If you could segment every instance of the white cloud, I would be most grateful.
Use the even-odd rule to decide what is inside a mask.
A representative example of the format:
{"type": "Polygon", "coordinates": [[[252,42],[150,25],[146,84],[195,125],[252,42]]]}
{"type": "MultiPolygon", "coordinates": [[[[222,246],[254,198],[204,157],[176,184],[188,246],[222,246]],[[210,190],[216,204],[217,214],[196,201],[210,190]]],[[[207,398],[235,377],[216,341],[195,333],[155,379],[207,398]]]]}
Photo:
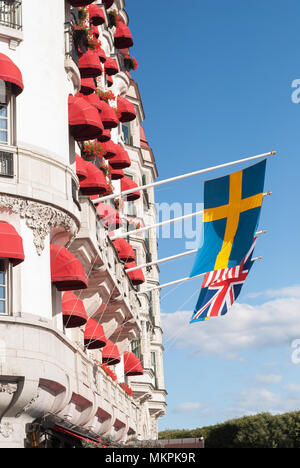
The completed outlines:
{"type": "Polygon", "coordinates": [[[235,400],[236,404],[234,408],[228,409],[229,417],[238,417],[242,415],[247,415],[256,414],[260,412],[268,412],[272,414],[278,414],[297,410],[300,406],[300,395],[289,395],[282,393],[284,392],[276,393],[264,388],[251,387],[243,390],[235,400]]]}
{"type": "Polygon", "coordinates": [[[173,412],[176,413],[188,413],[192,412],[199,411],[203,410],[205,407],[205,405],[201,403],[197,402],[184,402],[180,404],[179,404],[174,408],[173,412]]]}
{"type": "Polygon", "coordinates": [[[282,380],[282,375],[276,374],[265,374],[263,375],[257,375],[256,378],[257,382],[267,385],[279,384],[282,380]]]}
{"type": "Polygon", "coordinates": [[[290,286],[275,290],[271,289],[261,292],[248,294],[247,297],[252,298],[260,297],[262,296],[266,298],[276,298],[289,297],[300,298],[300,285],[292,285],[294,286],[290,286]]]}
{"type": "Polygon", "coordinates": [[[291,346],[293,340],[300,337],[300,294],[298,295],[300,288],[298,285],[293,296],[278,298],[257,306],[251,306],[247,304],[235,304],[226,316],[213,318],[205,322],[189,324],[192,313],[188,311],[179,311],[172,314],[162,314],[162,322],[164,333],[164,343],[166,351],[169,347],[188,348],[195,354],[208,355],[217,354],[227,358],[237,357],[240,350],[252,348],[263,349],[283,345],[291,346]]]}
{"type": "Polygon", "coordinates": [[[293,392],[300,393],[300,384],[296,384],[292,383],[290,384],[288,384],[283,387],[283,390],[286,392],[293,392]]]}

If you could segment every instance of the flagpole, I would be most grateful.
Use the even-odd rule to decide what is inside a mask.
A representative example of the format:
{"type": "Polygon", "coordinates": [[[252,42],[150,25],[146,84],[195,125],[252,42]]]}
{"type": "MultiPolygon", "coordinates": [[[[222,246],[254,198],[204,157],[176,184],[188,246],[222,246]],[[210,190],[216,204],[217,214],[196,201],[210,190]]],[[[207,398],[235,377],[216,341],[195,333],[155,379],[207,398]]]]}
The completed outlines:
{"type": "Polygon", "coordinates": [[[127,274],[128,273],[144,268],[152,266],[158,264],[164,263],[170,261],[186,256],[196,253],[197,253],[198,249],[195,249],[190,251],[184,252],[183,253],[168,257],[155,261],[148,263],[146,263],[136,267],[128,269],[126,269],[127,274]]]}
{"type": "MultiPolygon", "coordinates": [[[[176,218],[166,220],[149,226],[145,226],[141,228],[121,233],[115,236],[112,236],[111,239],[113,241],[117,239],[129,237],[149,230],[155,228],[164,226],[170,224],[175,223],[182,220],[198,216],[203,214],[203,210],[195,212],[176,218]]],[[[263,193],[263,197],[267,196],[272,194],[272,192],[266,192],[268,193],[263,193]]]]}
{"type": "Polygon", "coordinates": [[[116,198],[124,196],[138,191],[142,191],[146,190],[150,188],[157,187],[169,183],[181,180],[198,175],[213,171],[224,168],[243,163],[257,159],[268,157],[276,154],[276,151],[270,151],[272,152],[265,153],[250,157],[219,165],[200,170],[163,180],[140,186],[115,194],[108,195],[104,197],[99,198],[92,201],[95,204],[107,201],[116,198]]]}
{"type": "Polygon", "coordinates": [[[153,224],[154,225],[147,226],[131,231],[125,232],[112,237],[111,238],[112,241],[121,238],[125,238],[154,228],[160,227],[168,224],[175,223],[179,221],[197,216],[203,214],[203,210],[195,212],[177,218],[169,219],[168,220],[153,224]]]}
{"type": "MultiPolygon", "coordinates": [[[[171,282],[156,286],[156,287],[141,291],[136,292],[136,294],[143,294],[156,290],[160,290],[169,286],[170,286],[182,283],[201,277],[205,275],[207,273],[202,273],[196,276],[181,278],[182,279],[176,280],[171,282]]],[[[255,258],[254,258],[250,261],[255,261],[260,260],[264,257],[260,256],[255,258]]]]}
{"type": "MultiPolygon", "coordinates": [[[[152,266],[170,261],[191,255],[198,252],[198,249],[188,251],[168,257],[163,258],[158,260],[147,263],[142,264],[138,266],[132,268],[126,269],[127,274],[128,273],[152,266]]],[[[260,230],[262,231],[256,231],[255,236],[259,235],[264,234],[268,231],[265,230],[260,230]]]]}

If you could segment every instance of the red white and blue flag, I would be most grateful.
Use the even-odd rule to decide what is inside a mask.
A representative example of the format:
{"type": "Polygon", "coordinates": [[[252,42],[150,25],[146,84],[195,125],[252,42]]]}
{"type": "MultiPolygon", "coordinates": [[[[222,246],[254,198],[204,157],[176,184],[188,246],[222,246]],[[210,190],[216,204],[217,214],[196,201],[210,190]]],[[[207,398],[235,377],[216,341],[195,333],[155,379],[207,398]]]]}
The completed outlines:
{"type": "Polygon", "coordinates": [[[201,321],[204,321],[212,317],[221,316],[226,314],[234,303],[239,295],[253,263],[252,261],[252,257],[257,238],[255,238],[251,247],[251,248],[239,266],[233,268],[229,268],[212,272],[206,273],[202,286],[199,298],[192,318],[190,323],[201,321]]]}

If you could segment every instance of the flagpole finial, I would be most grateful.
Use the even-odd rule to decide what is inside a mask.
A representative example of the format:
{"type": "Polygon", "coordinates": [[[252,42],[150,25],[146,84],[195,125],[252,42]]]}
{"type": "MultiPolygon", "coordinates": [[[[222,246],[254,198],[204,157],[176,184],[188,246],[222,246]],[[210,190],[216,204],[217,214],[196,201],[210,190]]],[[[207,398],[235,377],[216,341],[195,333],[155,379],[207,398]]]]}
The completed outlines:
{"type": "Polygon", "coordinates": [[[271,151],[271,155],[276,155],[277,153],[277,151],[273,150],[271,151]]]}

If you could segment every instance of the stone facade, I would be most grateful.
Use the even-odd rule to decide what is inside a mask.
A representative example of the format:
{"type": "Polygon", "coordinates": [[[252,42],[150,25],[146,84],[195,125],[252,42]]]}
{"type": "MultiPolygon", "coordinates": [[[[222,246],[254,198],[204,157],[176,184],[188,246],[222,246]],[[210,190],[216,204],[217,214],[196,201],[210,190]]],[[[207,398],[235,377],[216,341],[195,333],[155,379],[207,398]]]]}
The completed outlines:
{"type": "MultiPolygon", "coordinates": [[[[68,94],[76,95],[80,88],[81,79],[78,66],[69,53],[65,55],[65,26],[71,19],[71,2],[58,0],[33,0],[22,3],[22,24],[9,25],[1,13],[4,2],[0,2],[0,52],[10,58],[22,72],[24,87],[22,94],[10,97],[7,141],[0,141],[0,153],[12,157],[13,171],[8,175],[0,170],[0,221],[11,224],[23,239],[25,260],[17,266],[7,264],[5,292],[5,308],[0,314],[0,448],[24,448],[31,425],[56,424],[89,437],[109,436],[117,442],[124,442],[135,438],[144,440],[157,438],[157,420],[165,414],[165,391],[163,367],[163,352],[159,294],[142,292],[159,284],[159,272],[156,266],[144,270],[145,281],[137,290],[130,279],[111,239],[112,233],[102,224],[93,201],[80,193],[74,153],[80,154],[81,148],[70,134],[68,122],[68,94]],[[141,376],[126,377],[123,360],[112,368],[118,380],[112,380],[98,364],[102,360],[101,350],[88,350],[84,345],[84,328],[65,329],[62,318],[62,294],[51,282],[50,259],[50,243],[66,247],[81,263],[88,278],[88,289],[73,291],[83,301],[88,317],[96,319],[103,327],[106,337],[117,344],[121,357],[125,351],[131,351],[139,357],[145,373],[141,376]],[[120,385],[125,382],[134,392],[131,397],[120,385]],[[78,194],[74,200],[74,183],[78,194]]],[[[111,132],[112,140],[127,150],[132,164],[125,172],[140,186],[150,183],[158,176],[152,149],[145,140],[141,126],[145,117],[138,86],[126,68],[113,40],[115,28],[108,25],[108,11],[104,2],[93,2],[103,9],[106,20],[99,28],[100,40],[105,53],[118,61],[120,71],[114,76],[112,92],[125,97],[134,104],[137,116],[130,124],[120,125],[111,132]]],[[[135,202],[121,204],[120,215],[124,225],[116,234],[129,224],[153,225],[156,218],[154,191],[149,189],[135,202]]],[[[147,235],[127,235],[135,252],[138,265],[157,258],[157,243],[155,230],[147,235]]],[[[111,8],[128,24],[124,0],[115,0],[111,8]]],[[[97,79],[99,86],[106,87],[103,74],[97,79]]],[[[120,182],[114,181],[114,193],[120,193],[120,182]]]]}

